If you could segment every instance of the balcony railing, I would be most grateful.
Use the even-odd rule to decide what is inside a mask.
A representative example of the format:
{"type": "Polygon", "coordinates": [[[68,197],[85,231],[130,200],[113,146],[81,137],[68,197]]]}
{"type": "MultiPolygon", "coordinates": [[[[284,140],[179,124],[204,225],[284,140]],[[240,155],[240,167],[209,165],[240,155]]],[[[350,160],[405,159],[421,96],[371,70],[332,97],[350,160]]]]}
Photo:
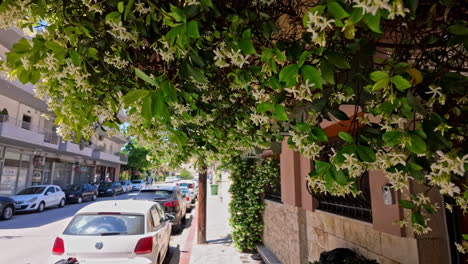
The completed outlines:
{"type": "Polygon", "coordinates": [[[5,115],[0,114],[0,123],[5,123],[16,126],[16,127],[34,132],[35,132],[39,134],[44,135],[44,142],[57,145],[59,142],[60,138],[56,133],[55,131],[48,129],[35,126],[28,122],[5,115]]]}

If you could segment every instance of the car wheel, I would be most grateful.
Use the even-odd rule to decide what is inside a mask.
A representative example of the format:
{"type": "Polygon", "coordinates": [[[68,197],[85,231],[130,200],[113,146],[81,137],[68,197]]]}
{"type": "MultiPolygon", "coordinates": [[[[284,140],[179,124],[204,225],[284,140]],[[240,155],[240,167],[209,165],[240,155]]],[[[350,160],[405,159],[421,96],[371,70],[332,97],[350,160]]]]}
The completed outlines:
{"type": "Polygon", "coordinates": [[[3,213],[2,211],[1,219],[5,220],[9,220],[13,216],[14,210],[12,206],[8,206],[4,208],[3,213]]]}
{"type": "Polygon", "coordinates": [[[83,199],[80,195],[77,200],[77,203],[80,204],[83,202],[83,199]]]}
{"type": "Polygon", "coordinates": [[[97,197],[95,194],[93,194],[92,199],[92,201],[96,201],[97,197]]]}
{"type": "Polygon", "coordinates": [[[59,204],[59,208],[63,208],[65,205],[65,201],[66,200],[62,199],[59,204]]]}
{"type": "Polygon", "coordinates": [[[43,212],[45,208],[45,204],[46,203],[42,202],[38,205],[37,212],[43,212]]]}

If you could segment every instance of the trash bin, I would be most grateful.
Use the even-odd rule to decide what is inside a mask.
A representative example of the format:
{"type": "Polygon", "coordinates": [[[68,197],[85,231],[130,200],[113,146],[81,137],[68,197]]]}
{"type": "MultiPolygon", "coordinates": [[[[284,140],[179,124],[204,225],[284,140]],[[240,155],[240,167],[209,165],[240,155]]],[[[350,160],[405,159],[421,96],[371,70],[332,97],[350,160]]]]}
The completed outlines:
{"type": "Polygon", "coordinates": [[[218,185],[216,184],[211,184],[211,195],[218,195],[218,185]]]}

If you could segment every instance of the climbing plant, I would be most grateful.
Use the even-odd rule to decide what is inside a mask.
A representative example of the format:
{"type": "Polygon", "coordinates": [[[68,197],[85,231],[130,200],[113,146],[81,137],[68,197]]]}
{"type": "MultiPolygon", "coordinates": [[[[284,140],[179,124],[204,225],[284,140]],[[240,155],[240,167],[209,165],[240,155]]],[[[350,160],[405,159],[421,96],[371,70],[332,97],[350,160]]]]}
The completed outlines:
{"type": "Polygon", "coordinates": [[[279,177],[279,160],[273,157],[265,160],[259,160],[251,159],[243,160],[239,157],[235,157],[230,161],[229,166],[231,170],[231,176],[232,184],[229,191],[232,195],[232,199],[230,203],[230,223],[233,230],[232,236],[235,246],[241,250],[255,250],[257,244],[262,241],[263,223],[262,214],[264,210],[265,206],[263,199],[266,184],[271,185],[272,181],[275,177],[279,177]]]}
{"type": "Polygon", "coordinates": [[[0,27],[16,26],[36,33],[31,39],[23,39],[14,45],[2,66],[5,71],[22,82],[36,84],[38,95],[47,100],[50,107],[57,115],[56,122],[63,137],[89,137],[97,125],[112,133],[122,121],[117,114],[125,111],[129,134],[153,147],[153,151],[177,164],[195,155],[227,159],[253,147],[268,148],[271,142],[283,140],[284,131],[289,133],[289,146],[314,160],[328,139],[320,124],[324,120],[334,121],[351,120],[352,129],[338,134],[347,144],[336,149],[329,162],[315,162],[315,171],[310,174],[311,189],[317,192],[328,192],[335,195],[356,194],[355,179],[364,170],[383,170],[396,191],[409,192],[409,181],[415,181],[427,187],[423,192],[412,194],[409,199],[400,201],[400,205],[412,211],[410,224],[417,233],[428,233],[427,216],[442,206],[428,199],[428,191],[434,189],[453,198],[457,207],[466,213],[468,209],[468,191],[466,187],[467,148],[467,60],[468,28],[464,1],[438,0],[360,0],[286,1],[264,0],[243,1],[213,0],[159,1],[131,0],[68,0],[56,1],[38,0],[22,1],[4,0],[0,5],[0,27]],[[343,110],[350,105],[355,112],[350,115],[343,110]]]}

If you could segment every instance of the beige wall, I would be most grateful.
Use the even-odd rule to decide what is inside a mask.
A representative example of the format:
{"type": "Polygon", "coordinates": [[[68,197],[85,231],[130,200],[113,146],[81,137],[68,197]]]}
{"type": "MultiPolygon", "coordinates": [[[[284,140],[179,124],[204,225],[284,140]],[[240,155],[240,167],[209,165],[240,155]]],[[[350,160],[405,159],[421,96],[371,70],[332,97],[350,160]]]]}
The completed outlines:
{"type": "Polygon", "coordinates": [[[8,110],[9,116],[14,117],[12,118],[17,118],[18,114],[19,104],[20,103],[8,97],[1,95],[0,96],[0,111],[4,109],[2,108],[6,108],[8,110]]]}

